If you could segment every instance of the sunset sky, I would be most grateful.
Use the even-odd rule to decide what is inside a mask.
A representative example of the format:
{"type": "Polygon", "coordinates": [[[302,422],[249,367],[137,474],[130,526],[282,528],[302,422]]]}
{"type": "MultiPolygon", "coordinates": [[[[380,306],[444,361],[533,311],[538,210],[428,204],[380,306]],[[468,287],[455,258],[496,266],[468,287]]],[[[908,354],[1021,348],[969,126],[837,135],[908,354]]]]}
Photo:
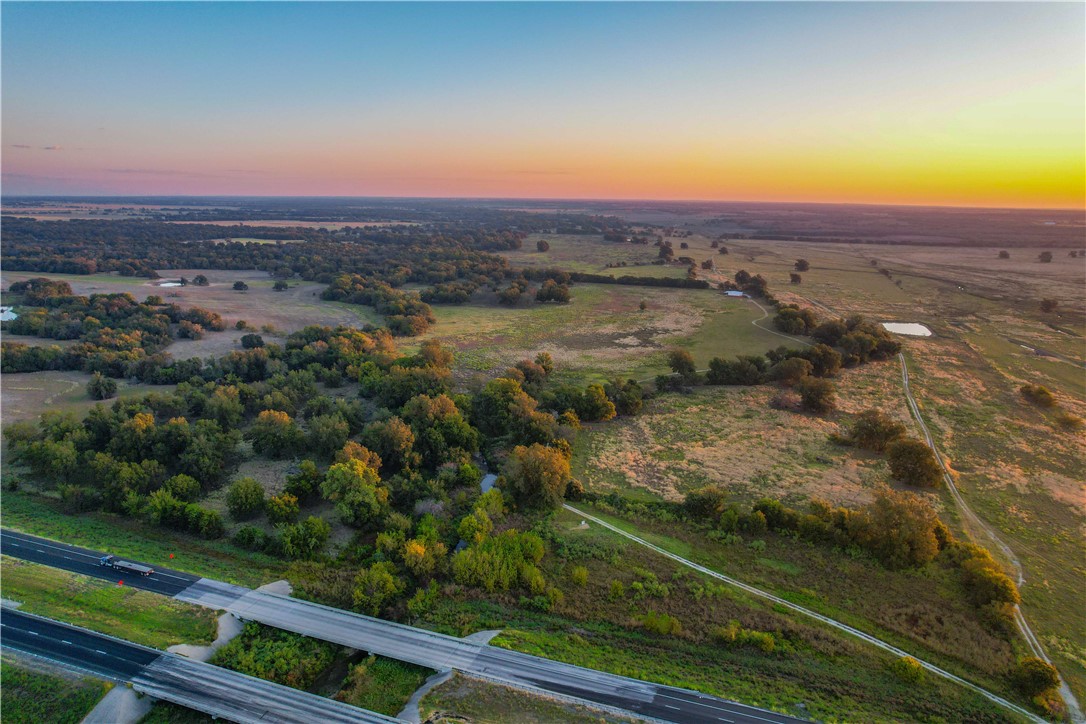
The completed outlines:
{"type": "Polygon", "coordinates": [[[611,198],[802,201],[1082,208],[1086,192],[1086,6],[1081,3],[812,3],[630,4],[6,3],[2,5],[2,162],[4,194],[190,194],[611,198]]]}

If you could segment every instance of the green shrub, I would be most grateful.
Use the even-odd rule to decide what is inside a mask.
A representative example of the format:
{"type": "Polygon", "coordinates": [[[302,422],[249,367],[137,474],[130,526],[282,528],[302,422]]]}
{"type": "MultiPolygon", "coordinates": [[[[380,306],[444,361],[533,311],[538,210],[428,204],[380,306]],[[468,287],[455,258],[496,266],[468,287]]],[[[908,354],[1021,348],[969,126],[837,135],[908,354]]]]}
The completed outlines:
{"type": "Polygon", "coordinates": [[[1026,384],[1019,388],[1020,394],[1027,400],[1032,403],[1041,407],[1050,408],[1056,406],[1056,399],[1050,390],[1043,385],[1035,384],[1026,384]]]}
{"type": "Polygon", "coordinates": [[[228,490],[226,502],[231,515],[237,520],[243,520],[251,518],[263,510],[265,502],[263,488],[254,478],[246,477],[234,482],[228,490]]]}
{"type": "Polygon", "coordinates": [[[1014,671],[1013,678],[1016,685],[1025,695],[1031,697],[1040,696],[1056,688],[1059,684],[1059,675],[1056,669],[1050,664],[1036,657],[1026,657],[1019,662],[1014,671]]]}
{"type": "Polygon", "coordinates": [[[682,626],[680,621],[676,618],[668,614],[659,614],[655,612],[648,612],[640,618],[640,623],[642,627],[651,632],[660,635],[667,635],[676,636],[682,633],[682,626]]]}
{"type": "Polygon", "coordinates": [[[576,566],[571,569],[570,577],[574,584],[581,586],[586,586],[588,579],[588,571],[586,567],[582,566],[576,566]]]}
{"type": "Polygon", "coordinates": [[[915,659],[908,656],[904,656],[893,661],[889,666],[890,671],[901,680],[908,684],[916,685],[922,683],[926,677],[926,672],[922,665],[915,659]]]}

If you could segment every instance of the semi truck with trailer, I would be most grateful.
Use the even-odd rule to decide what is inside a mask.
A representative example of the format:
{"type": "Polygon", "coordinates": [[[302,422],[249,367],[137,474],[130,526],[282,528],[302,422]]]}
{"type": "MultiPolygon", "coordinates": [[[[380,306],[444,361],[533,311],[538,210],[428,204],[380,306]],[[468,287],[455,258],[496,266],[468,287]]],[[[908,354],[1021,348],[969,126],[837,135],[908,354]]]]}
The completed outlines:
{"type": "Polygon", "coordinates": [[[154,569],[150,567],[140,564],[119,559],[111,554],[100,558],[100,565],[124,572],[147,576],[154,573],[154,569]]]}

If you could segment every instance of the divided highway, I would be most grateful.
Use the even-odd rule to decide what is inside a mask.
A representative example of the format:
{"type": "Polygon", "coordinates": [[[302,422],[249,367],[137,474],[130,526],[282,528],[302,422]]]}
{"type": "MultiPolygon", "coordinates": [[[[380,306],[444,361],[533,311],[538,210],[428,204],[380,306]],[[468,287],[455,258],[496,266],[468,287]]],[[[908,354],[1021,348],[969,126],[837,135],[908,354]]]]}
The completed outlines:
{"type": "MultiPolygon", "coordinates": [[[[688,723],[777,724],[800,721],[795,718],[687,690],[650,683],[473,642],[280,595],[263,592],[156,567],[154,575],[126,578],[124,584],[154,590],[187,602],[231,612],[238,617],[437,670],[452,669],[515,687],[527,688],[664,721],[688,723]]],[[[106,579],[118,579],[117,572],[99,565],[98,560],[105,554],[3,529],[0,533],[0,553],[106,579]]]]}
{"type": "Polygon", "coordinates": [[[398,720],[322,697],[197,661],[151,649],[62,623],[3,608],[0,614],[3,647],[55,661],[108,679],[131,682],[136,691],[241,724],[276,722],[303,724],[318,722],[333,724],[392,724],[398,720]]]}

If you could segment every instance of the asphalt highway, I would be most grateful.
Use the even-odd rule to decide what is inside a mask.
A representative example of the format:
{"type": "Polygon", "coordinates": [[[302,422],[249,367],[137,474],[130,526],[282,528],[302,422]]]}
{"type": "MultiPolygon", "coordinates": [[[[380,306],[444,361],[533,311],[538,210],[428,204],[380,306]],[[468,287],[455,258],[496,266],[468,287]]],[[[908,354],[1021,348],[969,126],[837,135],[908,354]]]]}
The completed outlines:
{"type": "MultiPolygon", "coordinates": [[[[438,670],[453,669],[515,687],[524,687],[665,721],[688,723],[782,724],[801,720],[683,689],[654,684],[482,644],[289,597],[161,569],[157,568],[154,576],[126,578],[125,584],[154,591],[167,584],[177,589],[173,594],[176,599],[232,613],[240,618],[438,670]]],[[[0,549],[5,554],[100,577],[104,569],[96,563],[104,553],[76,548],[4,530],[0,536],[0,549]]]]}
{"type": "Polygon", "coordinates": [[[0,609],[0,641],[4,647],[32,654],[85,670],[109,679],[125,681],[130,679],[146,666],[161,657],[163,653],[39,617],[27,615],[5,607],[0,609]]]}
{"type": "Polygon", "coordinates": [[[3,528],[0,532],[0,553],[30,561],[94,577],[112,581],[170,596],[174,596],[197,582],[200,577],[164,568],[155,563],[149,563],[121,557],[131,562],[142,563],[154,568],[155,572],[147,576],[122,572],[99,564],[100,559],[107,554],[9,530],[3,528]]]}
{"type": "Polygon", "coordinates": [[[276,722],[288,724],[392,724],[398,720],[315,695],[172,654],[165,653],[57,622],[3,607],[0,614],[3,647],[45,658],[110,679],[130,682],[136,690],[157,699],[165,700],[241,724],[276,722]]]}

